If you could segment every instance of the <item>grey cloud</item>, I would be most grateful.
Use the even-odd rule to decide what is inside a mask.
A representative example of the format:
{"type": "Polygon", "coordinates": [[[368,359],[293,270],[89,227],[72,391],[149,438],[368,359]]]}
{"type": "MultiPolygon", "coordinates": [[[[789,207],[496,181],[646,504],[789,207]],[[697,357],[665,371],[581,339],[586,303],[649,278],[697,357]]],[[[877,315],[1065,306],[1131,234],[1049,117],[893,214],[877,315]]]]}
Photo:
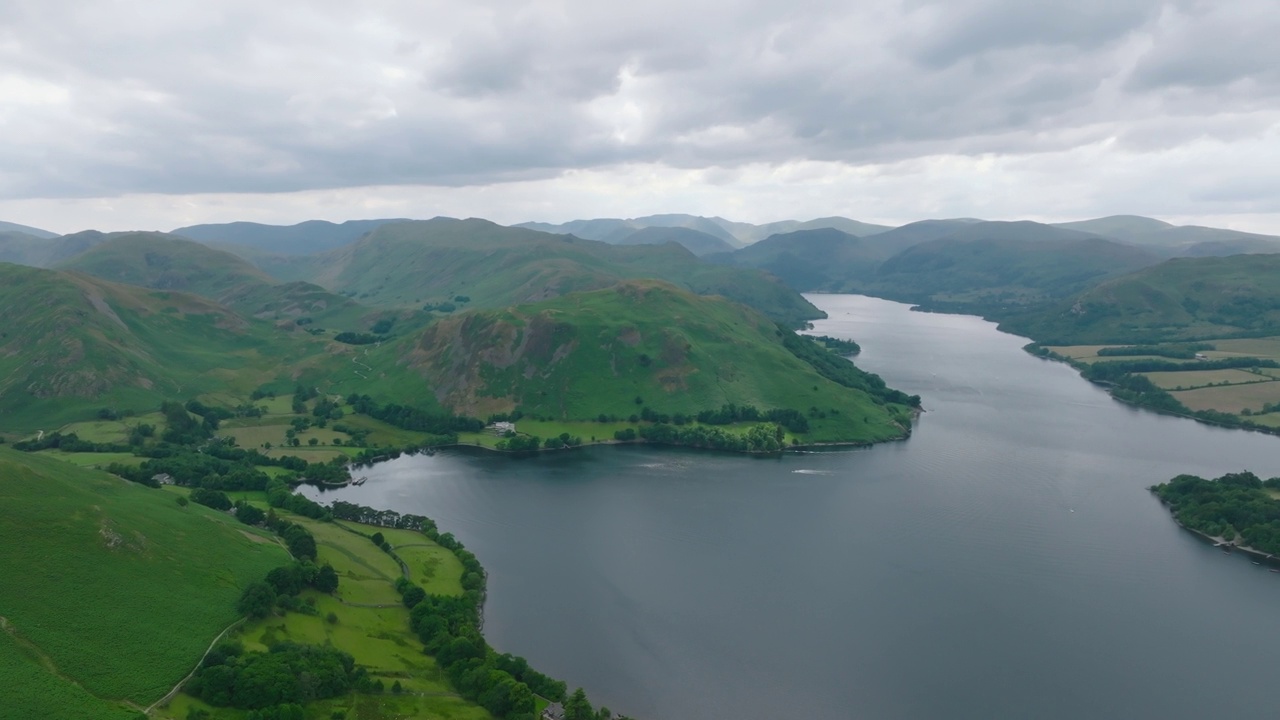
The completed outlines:
{"type": "Polygon", "coordinates": [[[1205,134],[1230,138],[1262,132],[1280,120],[1267,95],[1280,84],[1273,0],[1244,0],[1216,5],[1149,0],[880,2],[870,3],[753,0],[732,5],[675,3],[494,3],[187,2],[55,3],[13,0],[0,7],[0,190],[0,198],[118,195],[124,193],[268,192],[397,184],[474,185],[553,177],[567,170],[649,162],[690,169],[825,159],[849,163],[889,163],[940,154],[1047,154],[1117,136],[1136,152],[1170,146],[1205,134]]]}

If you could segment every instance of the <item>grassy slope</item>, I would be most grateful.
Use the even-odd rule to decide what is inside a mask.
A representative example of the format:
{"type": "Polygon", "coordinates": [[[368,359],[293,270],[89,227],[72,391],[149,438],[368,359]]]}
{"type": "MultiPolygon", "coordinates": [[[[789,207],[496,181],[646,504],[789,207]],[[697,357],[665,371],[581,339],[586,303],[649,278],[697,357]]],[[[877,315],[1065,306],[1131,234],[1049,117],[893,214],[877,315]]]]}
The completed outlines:
{"type": "MultiPolygon", "coordinates": [[[[332,564],[340,575],[339,589],[333,598],[313,591],[304,591],[304,598],[316,601],[317,615],[289,614],[248,623],[235,631],[235,637],[252,650],[267,650],[271,644],[283,641],[334,646],[348,653],[388,686],[399,680],[406,694],[367,695],[353,694],[308,705],[309,717],[330,718],[335,711],[343,717],[377,720],[412,717],[486,720],[491,717],[485,710],[458,697],[433,659],[422,654],[420,642],[410,629],[409,616],[392,584],[400,575],[398,564],[366,537],[381,531],[410,567],[410,579],[434,594],[460,595],[462,567],[454,555],[419,533],[344,523],[324,523],[283,513],[286,517],[307,527],[317,538],[318,562],[332,564]],[[384,607],[360,607],[353,602],[384,607]],[[326,620],[332,612],[337,622],[326,620]]],[[[230,720],[244,715],[226,708],[212,708],[181,694],[168,707],[160,709],[159,717],[182,720],[192,707],[210,712],[211,720],[230,720]]]]}
{"type": "Polygon", "coordinates": [[[1182,339],[1223,337],[1242,334],[1280,334],[1280,255],[1240,255],[1221,258],[1178,258],[1105,282],[1061,303],[1006,321],[1005,326],[1011,330],[1050,344],[1075,344],[1117,342],[1153,342],[1182,339]]]}
{"type": "MultiPolygon", "coordinates": [[[[0,606],[15,635],[28,650],[16,660],[13,644],[0,645],[0,672],[21,685],[0,682],[6,688],[48,687],[49,694],[18,693],[28,709],[20,717],[111,717],[121,699],[144,705],[159,698],[192,668],[212,638],[235,619],[234,605],[242,587],[288,559],[278,544],[251,541],[233,519],[199,506],[177,507],[171,494],[134,485],[97,471],[77,469],[65,463],[0,448],[0,545],[9,551],[0,554],[0,606]],[[60,676],[45,668],[32,672],[32,658],[47,658],[60,676]],[[71,701],[98,708],[91,713],[77,714],[71,701]],[[72,680],[100,701],[89,700],[76,690],[72,680]]],[[[6,704],[16,696],[6,690],[6,704]]]]}
{"type": "Polygon", "coordinates": [[[138,232],[120,234],[56,265],[58,269],[76,271],[114,282],[155,289],[188,292],[222,303],[246,315],[275,320],[289,320],[307,316],[325,325],[363,329],[370,321],[365,318],[377,313],[347,298],[333,294],[318,286],[303,282],[280,283],[239,256],[171,235],[138,232]]]}
{"type": "MultiPolygon", "coordinates": [[[[0,264],[0,302],[8,320],[0,335],[0,431],[51,429],[72,421],[88,419],[94,409],[106,406],[143,412],[155,409],[164,398],[185,398],[216,391],[244,396],[260,385],[319,362],[315,357],[324,351],[324,344],[300,333],[283,334],[266,323],[247,320],[207,300],[181,293],[159,292],[99,281],[82,275],[0,264]]],[[[321,358],[339,368],[340,359],[321,358]]]]}
{"type": "Polygon", "coordinates": [[[445,405],[459,412],[481,416],[521,407],[528,413],[567,419],[592,419],[602,414],[626,417],[640,410],[636,397],[659,413],[694,413],[727,403],[752,404],[762,409],[787,408],[807,412],[811,407],[839,412],[823,420],[814,420],[811,440],[875,441],[901,436],[891,411],[863,394],[828,381],[784,347],[776,324],[746,308],[714,298],[702,298],[655,281],[640,281],[501,311],[474,311],[428,327],[405,359],[420,371],[445,405]]]}
{"type": "Polygon", "coordinates": [[[460,294],[471,298],[471,307],[495,308],[542,300],[572,292],[605,288],[623,279],[660,278],[699,294],[720,294],[760,310],[772,318],[794,325],[822,314],[790,288],[758,271],[720,266],[700,261],[685,249],[672,245],[648,246],[618,246],[518,228],[503,227],[483,220],[440,219],[382,226],[357,243],[331,252],[271,266],[271,271],[283,279],[306,279],[373,305],[402,307],[449,300],[460,294]]]}

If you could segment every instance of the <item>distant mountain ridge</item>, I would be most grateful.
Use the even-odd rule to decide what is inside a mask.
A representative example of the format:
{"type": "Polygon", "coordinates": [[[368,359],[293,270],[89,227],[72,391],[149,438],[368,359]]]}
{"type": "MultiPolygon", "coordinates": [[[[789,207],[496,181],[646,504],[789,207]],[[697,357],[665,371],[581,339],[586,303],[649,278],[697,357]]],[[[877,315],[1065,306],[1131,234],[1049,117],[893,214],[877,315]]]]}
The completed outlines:
{"type": "Polygon", "coordinates": [[[806,221],[786,220],[761,225],[727,220],[720,217],[706,217],[683,214],[662,214],[629,219],[605,218],[575,220],[559,224],[536,222],[519,223],[513,226],[557,234],[572,234],[580,237],[616,244],[637,231],[646,228],[686,228],[717,237],[736,247],[748,245],[775,234],[811,229],[832,228],[860,236],[867,236],[890,230],[888,226],[866,223],[842,217],[825,217],[806,221]]]}
{"type": "Polygon", "coordinates": [[[600,289],[628,279],[658,278],[699,294],[717,294],[755,308],[777,321],[794,326],[823,315],[794,290],[761,272],[706,263],[676,243],[657,245],[612,245],[571,235],[557,235],[524,228],[507,227],[481,219],[438,218],[383,225],[357,242],[319,255],[283,259],[260,266],[280,280],[306,280],[374,306],[402,308],[453,303],[462,296],[471,307],[501,307],[543,300],[577,291],[600,289]]]}
{"type": "Polygon", "coordinates": [[[170,233],[205,243],[217,243],[242,246],[269,254],[286,255],[305,255],[326,251],[349,244],[369,232],[385,224],[405,221],[402,219],[376,219],[372,220],[351,220],[339,224],[320,220],[312,220],[288,226],[269,225],[249,222],[240,222],[194,225],[175,229],[170,233]]]}
{"type": "Polygon", "coordinates": [[[5,221],[0,221],[0,233],[15,232],[41,239],[49,239],[59,237],[60,234],[34,227],[5,221]]]}
{"type": "Polygon", "coordinates": [[[157,290],[171,290],[196,294],[225,305],[246,315],[263,319],[292,321],[304,317],[334,323],[350,329],[358,329],[363,316],[373,312],[349,299],[329,292],[318,286],[303,282],[281,283],[238,256],[183,238],[158,232],[131,232],[103,236],[89,249],[55,264],[56,269],[80,272],[109,281],[157,290]]]}

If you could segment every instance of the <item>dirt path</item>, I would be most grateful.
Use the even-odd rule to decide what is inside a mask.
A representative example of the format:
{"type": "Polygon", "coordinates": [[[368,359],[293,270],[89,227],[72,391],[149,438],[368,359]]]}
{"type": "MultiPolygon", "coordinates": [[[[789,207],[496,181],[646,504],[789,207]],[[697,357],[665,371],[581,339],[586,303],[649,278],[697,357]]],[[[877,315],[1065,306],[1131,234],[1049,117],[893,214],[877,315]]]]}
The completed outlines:
{"type": "Polygon", "coordinates": [[[181,680],[164,696],[143,711],[146,715],[150,716],[155,708],[170,701],[180,690],[183,685],[192,678],[207,656],[217,644],[230,631],[245,622],[246,618],[240,618],[222,631],[210,644],[204,653],[188,675],[181,680]]]}

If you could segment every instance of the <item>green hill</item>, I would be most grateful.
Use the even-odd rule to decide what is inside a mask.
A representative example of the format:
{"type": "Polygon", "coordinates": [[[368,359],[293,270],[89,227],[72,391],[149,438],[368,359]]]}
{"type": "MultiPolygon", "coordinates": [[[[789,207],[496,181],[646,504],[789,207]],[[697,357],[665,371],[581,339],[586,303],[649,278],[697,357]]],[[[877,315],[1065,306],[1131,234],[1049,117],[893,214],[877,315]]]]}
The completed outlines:
{"type": "Polygon", "coordinates": [[[0,543],[8,550],[0,555],[0,625],[0,686],[5,688],[0,716],[15,718],[140,718],[140,709],[161,698],[195,666],[212,640],[237,617],[234,605],[243,587],[288,560],[284,549],[225,515],[194,504],[179,508],[172,494],[126,482],[101,472],[81,469],[61,461],[0,448],[0,543]]]}
{"type": "Polygon", "coordinates": [[[114,233],[105,241],[56,265],[57,269],[82,272],[109,281],[160,290],[173,290],[192,293],[215,300],[247,284],[270,285],[275,281],[251,264],[232,254],[212,249],[199,243],[163,233],[147,232],[114,233]]]}
{"type": "Polygon", "coordinates": [[[842,289],[853,278],[870,276],[887,256],[864,240],[839,230],[827,228],[796,231],[773,235],[736,252],[725,260],[736,265],[759,268],[770,272],[792,287],[802,291],[826,290],[831,291],[842,289]]]}
{"type": "Polygon", "coordinates": [[[131,232],[115,234],[105,241],[55,265],[57,269],[80,272],[110,281],[158,290],[172,290],[191,293],[216,301],[248,316],[277,321],[290,321],[305,317],[322,324],[347,329],[366,329],[378,312],[362,306],[348,298],[333,294],[316,285],[301,282],[281,283],[239,256],[178,237],[161,233],[131,232]]]}
{"type": "Polygon", "coordinates": [[[990,223],[969,226],[945,237],[918,244],[885,261],[860,289],[885,297],[919,303],[936,308],[967,309],[987,313],[1068,296],[1106,278],[1159,262],[1162,258],[1154,253],[1083,233],[1031,223],[990,223]]]}
{"type": "Polygon", "coordinates": [[[456,412],[480,417],[520,409],[524,413],[566,420],[590,420],[602,415],[626,418],[646,408],[658,413],[692,415],[730,403],[814,413],[809,441],[878,441],[903,436],[909,408],[886,400],[882,385],[855,370],[852,365],[786,330],[756,312],[719,298],[701,297],[656,281],[632,281],[607,289],[573,294],[539,303],[498,310],[472,311],[433,323],[408,350],[403,360],[426,379],[443,405],[456,412]],[[848,384],[864,383],[865,391],[834,382],[788,347],[788,341],[803,351],[811,348],[840,368],[859,376],[848,384]]]}
{"type": "Polygon", "coordinates": [[[1195,258],[1177,258],[1103,283],[1047,308],[1008,319],[1003,326],[1047,344],[1126,343],[1250,335],[1280,334],[1280,254],[1195,258]]]}
{"type": "Polygon", "coordinates": [[[720,266],[705,262],[676,244],[622,246],[494,224],[484,220],[439,219],[383,225],[355,244],[320,255],[293,259],[292,263],[272,268],[278,278],[310,281],[374,306],[393,307],[469,303],[469,307],[501,307],[537,301],[577,291],[599,289],[627,279],[658,278],[699,294],[718,294],[757,309],[776,320],[795,326],[823,315],[795,291],[759,271],[720,266]]]}
{"type": "Polygon", "coordinates": [[[6,322],[0,330],[0,430],[50,429],[103,407],[150,412],[166,398],[195,396],[207,392],[233,392],[245,396],[260,385],[288,375],[323,345],[304,336],[281,334],[269,324],[246,319],[211,301],[184,293],[154,291],[106,282],[79,274],[0,264],[0,306],[4,306],[6,322]]]}

